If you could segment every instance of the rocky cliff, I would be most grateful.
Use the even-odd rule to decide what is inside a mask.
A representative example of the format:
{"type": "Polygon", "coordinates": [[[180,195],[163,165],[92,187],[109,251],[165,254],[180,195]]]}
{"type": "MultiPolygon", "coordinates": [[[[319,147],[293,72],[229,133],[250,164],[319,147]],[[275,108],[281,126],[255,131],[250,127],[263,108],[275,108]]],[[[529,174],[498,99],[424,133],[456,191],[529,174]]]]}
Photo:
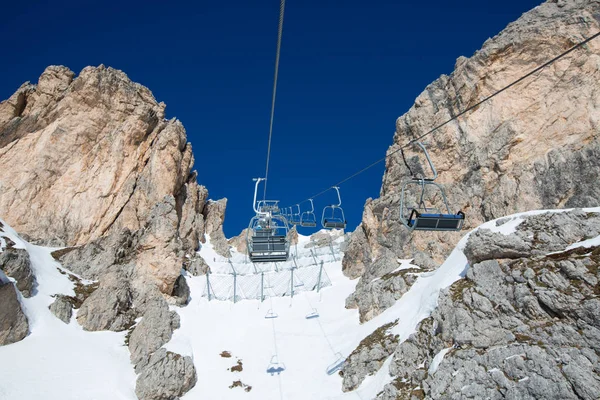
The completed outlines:
{"type": "MultiPolygon", "coordinates": [[[[87,330],[130,330],[129,346],[138,377],[137,394],[142,399],[168,398],[181,395],[196,383],[196,374],[191,360],[159,350],[179,324],[178,316],[168,308],[168,304],[186,304],[190,295],[181,273],[183,267],[202,274],[204,263],[195,252],[207,233],[217,245],[227,246],[222,230],[226,201],[209,202],[207,189],[197,183],[193,155],[182,124],[177,119],[165,120],[165,103],[158,103],[148,89],[130,80],[123,72],[102,66],[84,68],[78,76],[65,67],[51,66],[44,71],[36,85],[25,83],[7,100],[0,103],[0,216],[29,241],[66,248],[53,253],[63,266],[84,278],[96,281],[92,286],[78,282],[78,295],[70,300],[59,296],[50,310],[68,323],[72,307],[77,309],[77,321],[87,330]]],[[[19,267],[27,256],[8,249],[0,257],[1,268],[9,275],[15,271],[25,274],[19,267]]],[[[28,280],[13,276],[23,295],[30,293],[19,286],[28,280]]],[[[11,297],[11,288],[6,286],[5,295],[11,297]]],[[[24,335],[14,335],[17,340],[24,335]]]]}
{"type": "MultiPolygon", "coordinates": [[[[595,39],[586,45],[443,127],[423,140],[439,173],[438,183],[444,184],[454,212],[461,210],[466,214],[465,231],[485,221],[520,211],[572,207],[597,206],[600,202],[600,143],[598,137],[600,114],[600,39],[595,39]]],[[[393,144],[389,147],[380,198],[366,202],[361,224],[354,233],[344,258],[344,270],[349,277],[361,279],[353,296],[348,299],[347,306],[359,308],[362,321],[368,320],[393,304],[412,283],[403,274],[387,274],[398,267],[397,259],[414,258],[414,263],[425,269],[436,269],[464,233],[409,233],[399,221],[400,194],[403,181],[410,179],[409,169],[417,173],[426,170],[423,153],[414,148],[405,149],[406,165],[398,148],[414,139],[600,30],[600,2],[591,0],[556,1],[550,0],[528,12],[496,36],[490,39],[471,58],[459,57],[452,75],[442,76],[426,88],[409,111],[397,120],[393,144]]],[[[409,193],[409,198],[414,200],[415,193],[409,193]]]]}
{"type": "Polygon", "coordinates": [[[583,241],[600,236],[600,214],[575,210],[571,212],[542,214],[528,217],[509,235],[484,229],[478,230],[470,237],[465,250],[470,266],[465,278],[455,283],[441,294],[438,307],[431,316],[420,323],[415,333],[394,350],[390,372],[395,378],[376,398],[381,399],[445,398],[450,399],[474,398],[497,399],[597,399],[600,394],[600,365],[598,355],[600,348],[600,302],[598,298],[600,247],[583,241]]]}

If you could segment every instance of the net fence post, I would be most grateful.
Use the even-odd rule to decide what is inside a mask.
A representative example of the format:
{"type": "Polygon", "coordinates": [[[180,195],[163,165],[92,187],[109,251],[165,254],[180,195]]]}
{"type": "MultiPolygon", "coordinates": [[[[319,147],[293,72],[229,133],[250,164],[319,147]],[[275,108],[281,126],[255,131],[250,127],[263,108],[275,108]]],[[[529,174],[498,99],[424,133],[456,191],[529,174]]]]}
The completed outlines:
{"type": "Polygon", "coordinates": [[[318,264],[315,254],[314,255],[313,250],[311,247],[310,252],[311,254],[315,263],[315,265],[319,265],[318,264]]]}
{"type": "Polygon", "coordinates": [[[211,301],[210,284],[210,280],[209,278],[210,272],[211,271],[207,270],[206,275],[207,283],[206,281],[207,293],[208,301],[211,301]]]}
{"type": "Polygon", "coordinates": [[[321,260],[319,272],[318,276],[317,287],[317,292],[319,292],[321,287],[321,281],[323,266],[323,260],[321,260]]]}
{"type": "Polygon", "coordinates": [[[264,298],[264,272],[261,272],[261,302],[263,302],[264,298]]]}
{"type": "Polygon", "coordinates": [[[329,242],[330,248],[334,261],[337,261],[334,251],[333,247],[333,243],[331,242],[333,242],[331,237],[330,235],[330,240],[329,242]]]}
{"type": "Polygon", "coordinates": [[[236,303],[237,293],[237,284],[236,286],[237,275],[235,271],[233,273],[233,302],[236,303]]]}

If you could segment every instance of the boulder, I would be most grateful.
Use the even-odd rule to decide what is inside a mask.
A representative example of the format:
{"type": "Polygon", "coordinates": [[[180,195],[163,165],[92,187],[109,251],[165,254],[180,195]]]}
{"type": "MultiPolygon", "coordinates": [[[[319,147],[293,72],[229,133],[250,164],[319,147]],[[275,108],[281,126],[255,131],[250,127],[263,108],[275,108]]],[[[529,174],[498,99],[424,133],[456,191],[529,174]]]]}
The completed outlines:
{"type": "Polygon", "coordinates": [[[69,325],[72,315],[73,306],[71,300],[68,296],[62,295],[55,295],[55,301],[49,306],[49,310],[59,319],[65,323],[69,325]]]}
{"type": "Polygon", "coordinates": [[[28,321],[22,309],[18,299],[17,290],[13,283],[0,283],[0,345],[5,345],[17,342],[21,340],[27,336],[29,329],[28,321]]]}
{"type": "Polygon", "coordinates": [[[160,349],[152,355],[148,364],[141,372],[137,379],[135,392],[140,400],[166,400],[177,399],[188,391],[196,384],[197,378],[196,372],[191,358],[182,356],[178,354],[166,351],[165,349],[160,349]]]}
{"type": "Polygon", "coordinates": [[[3,270],[6,275],[16,280],[16,286],[24,297],[28,297],[32,296],[35,290],[36,283],[35,276],[32,270],[29,255],[27,251],[23,249],[7,248],[0,255],[0,269],[3,270]]]}

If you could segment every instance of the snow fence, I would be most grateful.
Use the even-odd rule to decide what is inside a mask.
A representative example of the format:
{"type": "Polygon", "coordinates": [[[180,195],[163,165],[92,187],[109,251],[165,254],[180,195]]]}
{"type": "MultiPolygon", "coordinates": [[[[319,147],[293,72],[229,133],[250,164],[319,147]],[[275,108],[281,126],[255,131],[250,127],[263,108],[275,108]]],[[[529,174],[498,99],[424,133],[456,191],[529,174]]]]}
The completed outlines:
{"type": "Polygon", "coordinates": [[[299,292],[308,291],[318,291],[332,284],[322,263],[298,268],[285,269],[247,274],[238,274],[233,272],[228,274],[207,274],[205,287],[202,296],[209,300],[236,301],[247,299],[263,300],[269,297],[293,296],[299,292]]]}

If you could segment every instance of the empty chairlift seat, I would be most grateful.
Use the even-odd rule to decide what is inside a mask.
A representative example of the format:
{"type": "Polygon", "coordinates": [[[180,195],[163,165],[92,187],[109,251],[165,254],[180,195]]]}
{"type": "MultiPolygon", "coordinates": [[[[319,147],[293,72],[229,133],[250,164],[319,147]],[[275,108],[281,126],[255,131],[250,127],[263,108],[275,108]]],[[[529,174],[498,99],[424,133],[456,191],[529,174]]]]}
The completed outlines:
{"type": "Polygon", "coordinates": [[[288,251],[289,247],[286,235],[276,235],[273,229],[256,229],[253,234],[249,243],[249,256],[252,262],[280,262],[288,260],[288,251]]]}
{"type": "Polygon", "coordinates": [[[250,221],[246,236],[248,256],[252,262],[282,262],[287,260],[289,255],[289,242],[287,236],[289,230],[287,220],[284,216],[279,213],[278,201],[274,200],[268,200],[256,201],[259,183],[265,178],[255,178],[256,183],[254,194],[253,208],[256,214],[250,221]]]}
{"type": "Polygon", "coordinates": [[[316,227],[317,225],[316,221],[316,217],[314,213],[314,206],[313,199],[309,199],[309,200],[311,204],[311,209],[310,211],[306,211],[301,214],[300,223],[301,227],[316,227]]]}
{"type": "Polygon", "coordinates": [[[424,153],[432,174],[431,176],[414,176],[402,185],[400,204],[400,220],[409,230],[430,231],[458,231],[462,229],[465,218],[465,214],[460,211],[455,214],[452,212],[443,186],[435,182],[438,175],[428,153],[423,144],[419,142],[414,142],[424,153]]]}
{"type": "Polygon", "coordinates": [[[323,228],[328,229],[345,229],[347,223],[345,217],[344,212],[341,206],[341,197],[339,192],[339,188],[334,186],[333,189],[335,189],[337,193],[338,199],[338,204],[334,204],[324,207],[322,215],[321,224],[323,228]]]}
{"type": "Polygon", "coordinates": [[[456,231],[461,229],[466,215],[460,211],[456,214],[426,213],[421,213],[417,210],[413,209],[408,220],[408,226],[415,230],[440,231],[456,231]]]}

